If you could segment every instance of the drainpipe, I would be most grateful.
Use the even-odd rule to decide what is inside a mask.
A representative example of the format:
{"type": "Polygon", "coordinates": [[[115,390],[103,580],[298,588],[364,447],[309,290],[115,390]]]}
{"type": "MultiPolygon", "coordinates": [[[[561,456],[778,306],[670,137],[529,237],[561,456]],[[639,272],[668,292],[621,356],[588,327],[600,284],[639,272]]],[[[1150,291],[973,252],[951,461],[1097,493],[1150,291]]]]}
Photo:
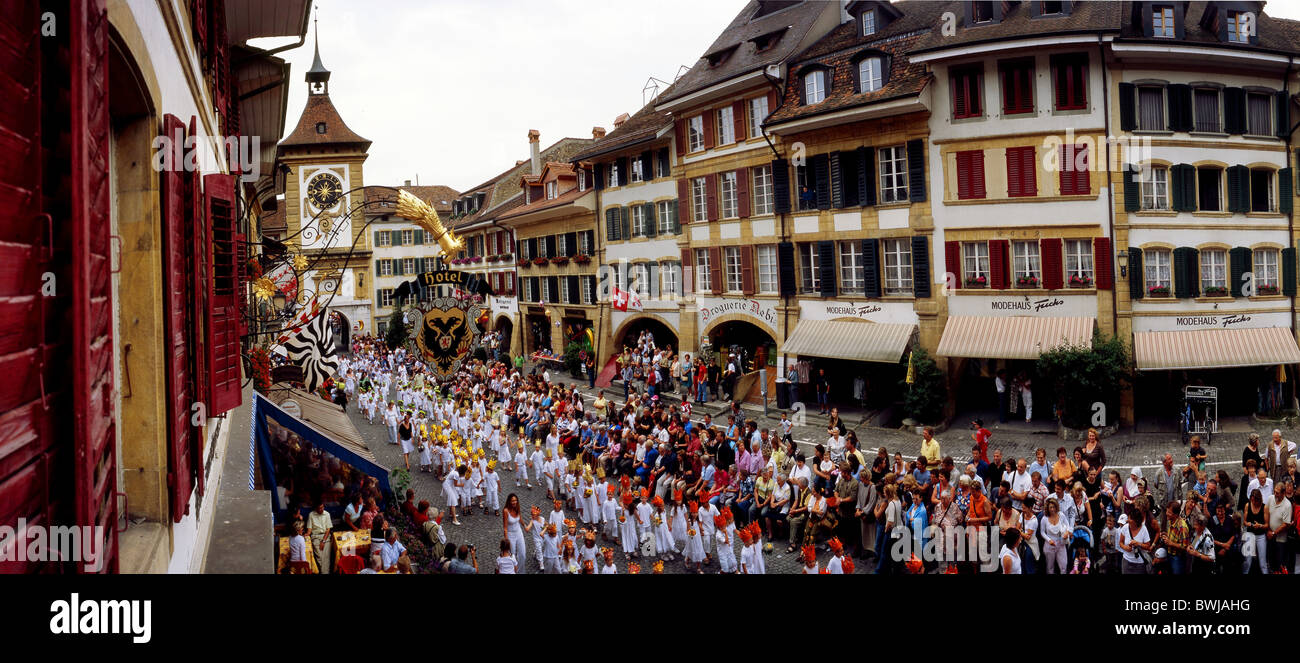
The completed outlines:
{"type": "MultiPolygon", "coordinates": [[[[790,307],[790,295],[782,295],[782,304],[787,312],[782,318],[782,332],[783,338],[789,339],[789,318],[788,311],[790,307]]],[[[775,92],[779,104],[783,97],[781,83],[781,79],[773,77],[765,71],[764,77],[775,92]]],[[[779,237],[782,242],[788,241],[786,230],[786,213],[776,213],[779,220],[780,233],[779,237]]],[[[781,159],[781,153],[774,145],[766,129],[763,129],[763,138],[776,159],[781,159]]],[[[785,369],[789,358],[783,354],[780,354],[779,369],[785,369]]],[[[778,370],[778,378],[784,377],[785,370],[778,370]]],[[[769,112],[769,117],[777,110],[773,107],[769,112]]]]}
{"type": "MultiPolygon", "coordinates": [[[[1100,68],[1103,78],[1103,112],[1106,142],[1105,160],[1107,171],[1108,187],[1108,224],[1109,234],[1112,241],[1111,250],[1114,255],[1111,256],[1112,266],[1117,259],[1118,243],[1115,230],[1114,195],[1114,185],[1111,181],[1111,144],[1110,137],[1111,133],[1108,77],[1108,68],[1105,63],[1105,55],[1103,37],[1103,33],[1098,33],[1098,51],[1100,68]]],[[[1119,333],[1118,324],[1118,284],[1112,282],[1112,332],[1117,338],[1119,333]]]]}

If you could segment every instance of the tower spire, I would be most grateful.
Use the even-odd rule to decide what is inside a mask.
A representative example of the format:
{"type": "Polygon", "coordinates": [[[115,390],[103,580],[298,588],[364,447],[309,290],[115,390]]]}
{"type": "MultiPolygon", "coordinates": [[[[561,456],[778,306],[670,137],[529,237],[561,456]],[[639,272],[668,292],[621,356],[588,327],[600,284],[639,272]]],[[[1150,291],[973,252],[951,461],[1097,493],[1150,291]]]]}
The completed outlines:
{"type": "Polygon", "coordinates": [[[318,14],[313,17],[313,24],[315,35],[315,48],[314,61],[312,67],[306,74],[310,94],[328,94],[328,82],[331,72],[325,68],[321,60],[319,48],[318,14]]]}

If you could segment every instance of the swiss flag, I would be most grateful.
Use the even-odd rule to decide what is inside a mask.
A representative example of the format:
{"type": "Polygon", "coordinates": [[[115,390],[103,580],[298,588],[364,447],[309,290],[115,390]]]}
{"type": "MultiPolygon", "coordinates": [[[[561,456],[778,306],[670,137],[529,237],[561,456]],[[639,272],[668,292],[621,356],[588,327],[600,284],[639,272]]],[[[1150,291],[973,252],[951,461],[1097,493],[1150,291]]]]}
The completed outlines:
{"type": "Polygon", "coordinates": [[[632,310],[639,311],[643,310],[642,302],[637,294],[633,291],[628,291],[624,293],[627,299],[627,302],[623,310],[632,310]]]}
{"type": "Polygon", "coordinates": [[[612,305],[615,310],[626,312],[628,308],[629,293],[615,286],[612,292],[612,305]]]}

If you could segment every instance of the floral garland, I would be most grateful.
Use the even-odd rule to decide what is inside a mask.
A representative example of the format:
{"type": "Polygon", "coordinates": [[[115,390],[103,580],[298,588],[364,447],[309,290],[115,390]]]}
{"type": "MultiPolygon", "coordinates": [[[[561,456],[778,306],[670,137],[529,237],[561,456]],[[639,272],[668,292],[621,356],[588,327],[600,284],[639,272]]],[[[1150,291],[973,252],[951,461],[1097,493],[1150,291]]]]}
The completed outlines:
{"type": "Polygon", "coordinates": [[[268,394],[272,384],[270,372],[271,368],[270,354],[266,348],[261,345],[252,349],[250,357],[254,389],[259,393],[268,394]]]}

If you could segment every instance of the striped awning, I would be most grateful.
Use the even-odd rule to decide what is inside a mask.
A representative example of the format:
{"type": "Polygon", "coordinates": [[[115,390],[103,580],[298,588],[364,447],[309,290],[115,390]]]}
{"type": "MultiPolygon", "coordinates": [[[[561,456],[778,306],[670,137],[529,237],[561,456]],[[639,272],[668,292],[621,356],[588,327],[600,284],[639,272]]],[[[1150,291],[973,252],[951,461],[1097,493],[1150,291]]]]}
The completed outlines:
{"type": "Polygon", "coordinates": [[[1134,354],[1138,370],[1174,370],[1275,365],[1300,363],[1300,349],[1290,329],[1285,327],[1270,328],[1135,332],[1134,337],[1134,354]]]}
{"type": "Polygon", "coordinates": [[[847,360],[896,363],[900,361],[916,328],[914,324],[900,324],[842,321],[801,320],[780,349],[781,353],[795,355],[847,360]]]}
{"type": "Polygon", "coordinates": [[[1012,359],[1036,359],[1044,352],[1065,345],[1091,346],[1095,317],[1028,317],[950,316],[947,320],[936,354],[951,357],[1012,359]]]}

